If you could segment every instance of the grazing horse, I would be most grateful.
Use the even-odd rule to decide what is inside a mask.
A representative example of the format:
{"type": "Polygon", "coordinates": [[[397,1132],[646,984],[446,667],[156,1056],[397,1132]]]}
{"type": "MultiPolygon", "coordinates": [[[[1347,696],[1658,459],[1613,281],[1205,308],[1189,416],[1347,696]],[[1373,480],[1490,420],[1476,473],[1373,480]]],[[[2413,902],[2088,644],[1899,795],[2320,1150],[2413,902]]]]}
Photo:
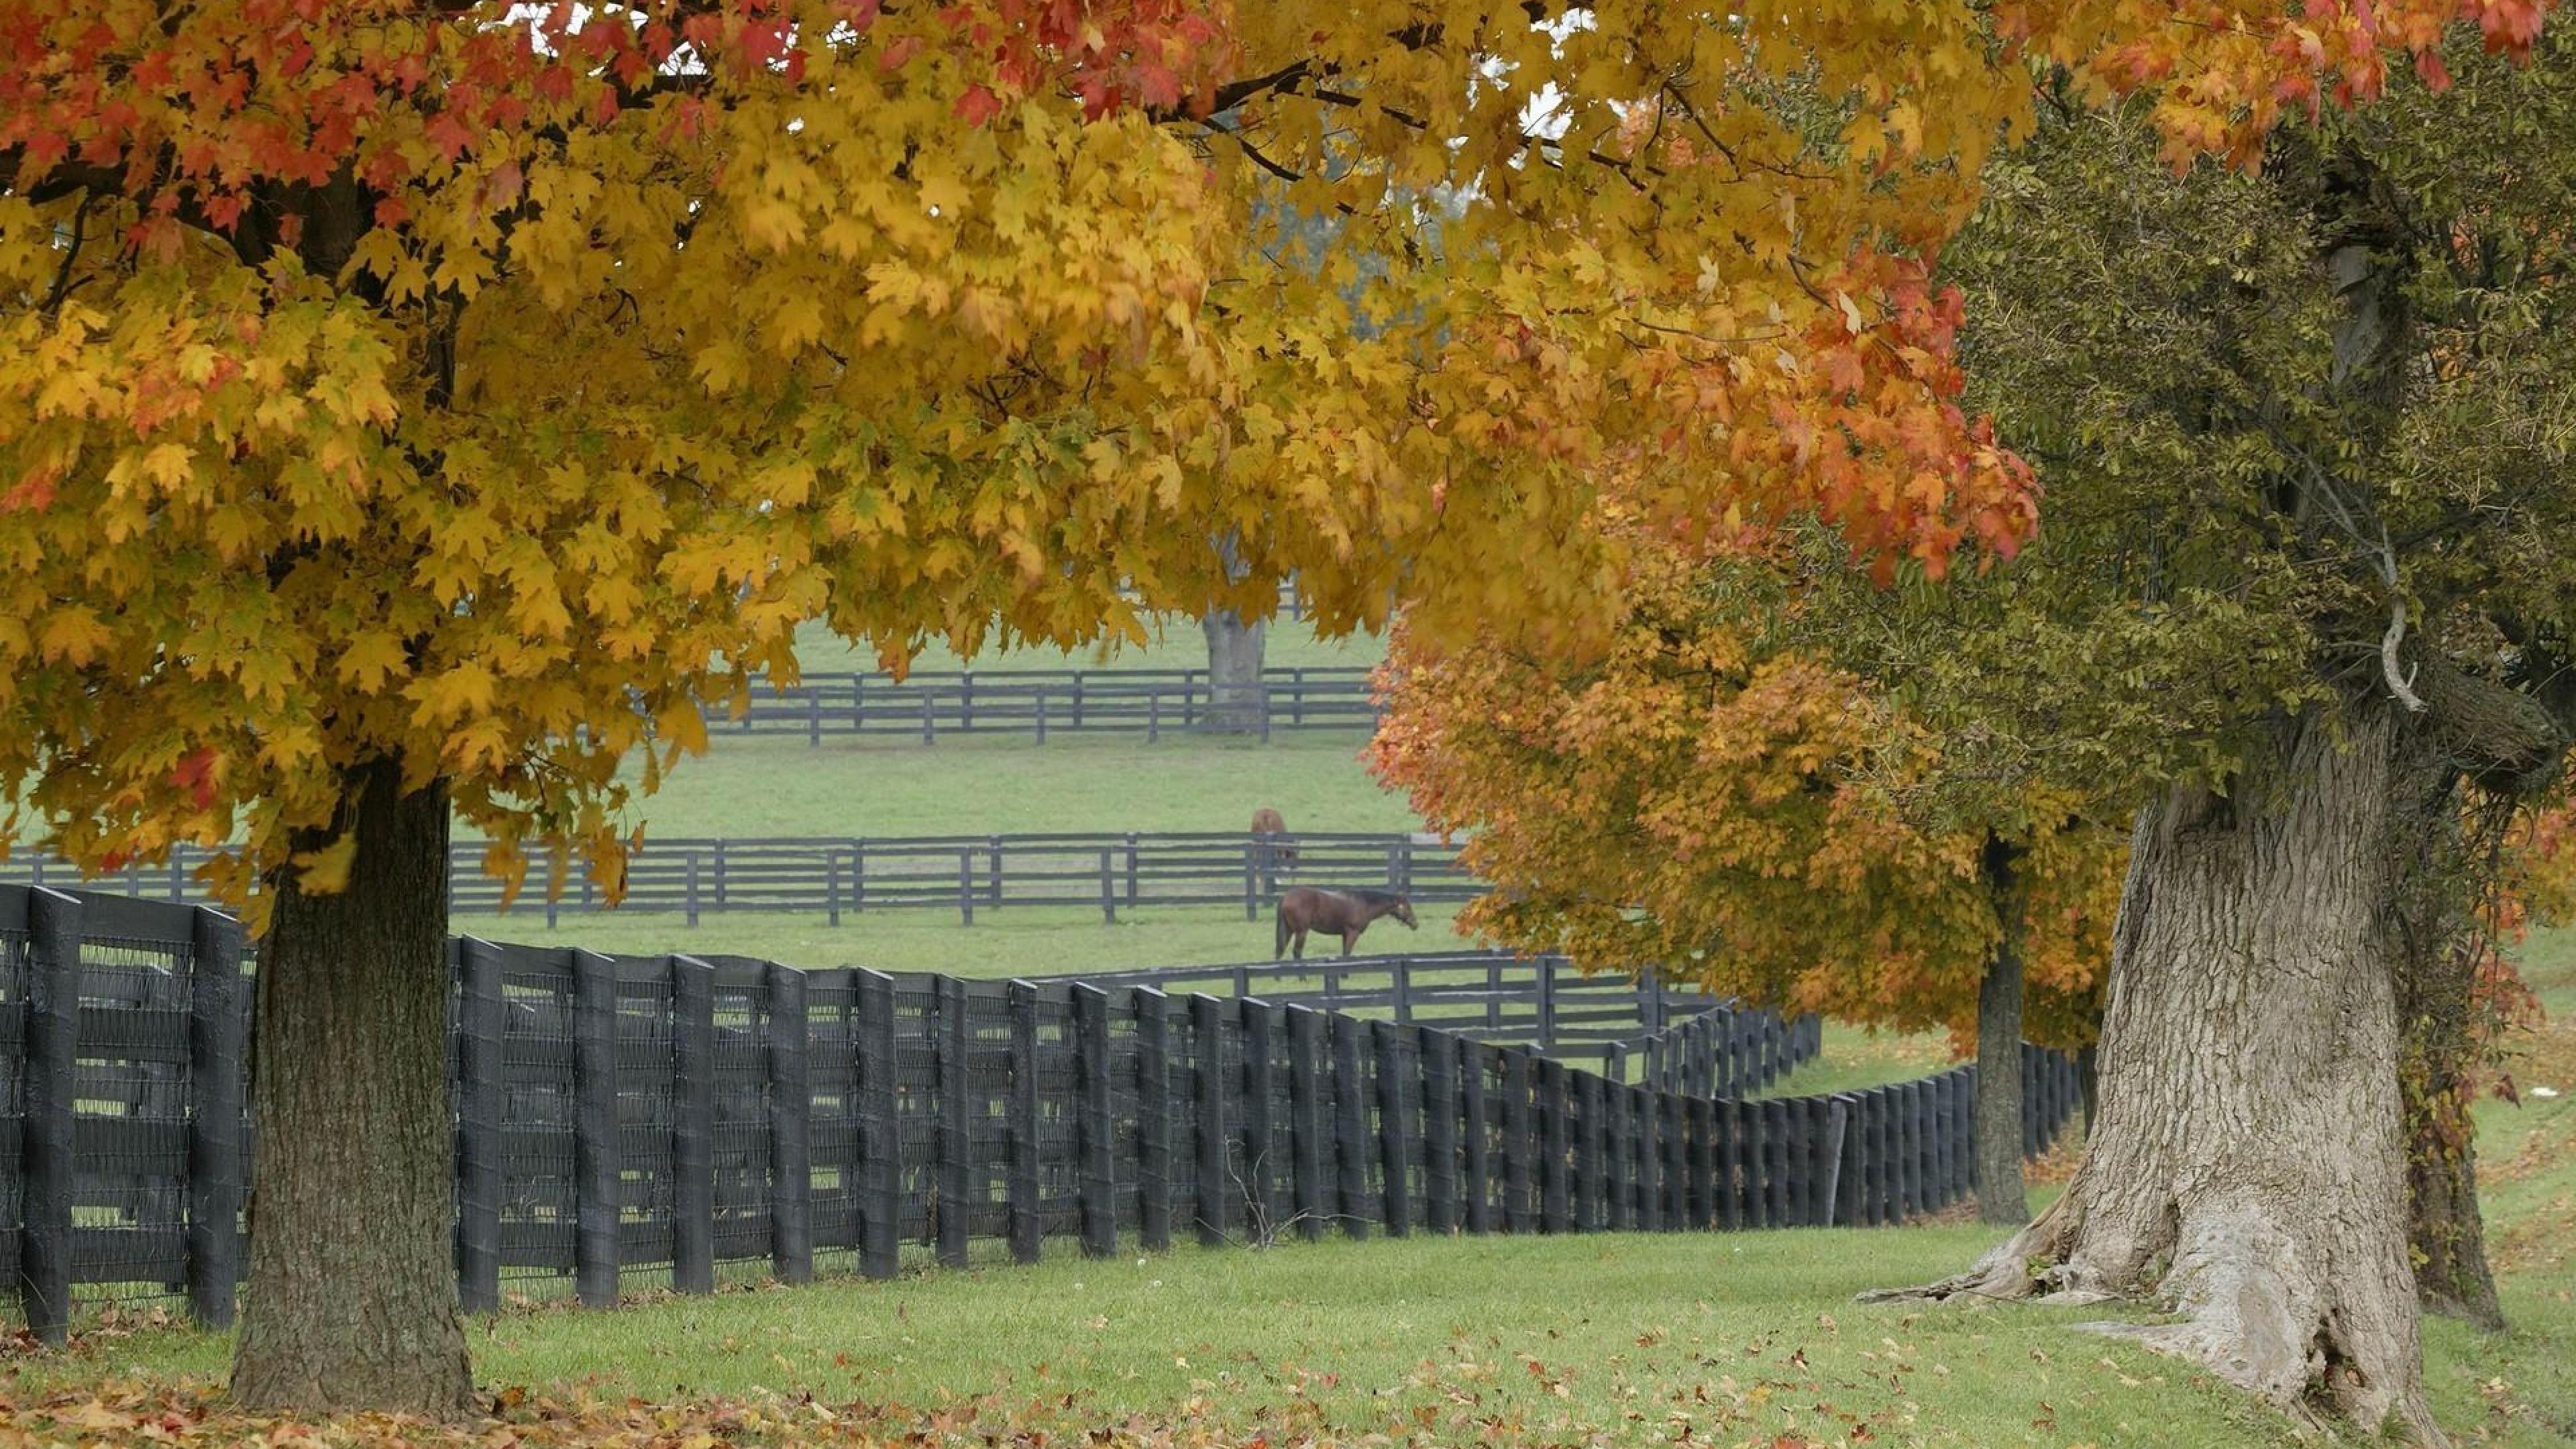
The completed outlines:
{"type": "Polygon", "coordinates": [[[1274,959],[1287,955],[1292,935],[1297,959],[1301,959],[1309,930],[1341,936],[1343,957],[1351,956],[1355,942],[1371,921],[1390,915],[1410,929],[1419,929],[1409,900],[1401,894],[1377,890],[1330,891],[1300,886],[1281,895],[1276,914],[1274,959]]]}

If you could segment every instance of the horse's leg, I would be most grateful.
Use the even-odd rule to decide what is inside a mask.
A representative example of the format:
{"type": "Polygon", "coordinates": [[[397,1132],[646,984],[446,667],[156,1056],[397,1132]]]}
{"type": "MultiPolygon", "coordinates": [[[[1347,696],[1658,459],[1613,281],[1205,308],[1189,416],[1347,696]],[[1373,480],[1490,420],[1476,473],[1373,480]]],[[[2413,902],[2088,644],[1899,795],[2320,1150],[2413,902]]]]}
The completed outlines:
{"type": "Polygon", "coordinates": [[[1303,952],[1307,939],[1307,929],[1299,926],[1293,933],[1294,945],[1294,959],[1302,961],[1303,952]]]}

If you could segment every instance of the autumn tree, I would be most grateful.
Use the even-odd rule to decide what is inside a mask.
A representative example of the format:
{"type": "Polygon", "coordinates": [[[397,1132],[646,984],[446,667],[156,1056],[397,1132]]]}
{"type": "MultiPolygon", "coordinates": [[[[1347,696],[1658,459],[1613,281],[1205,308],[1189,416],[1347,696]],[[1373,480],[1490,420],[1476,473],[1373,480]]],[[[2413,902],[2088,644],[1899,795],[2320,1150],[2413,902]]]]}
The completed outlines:
{"type": "MultiPolygon", "coordinates": [[[[1462,857],[1492,889],[1463,912],[1460,926],[1523,949],[1565,952],[1586,969],[1652,973],[1716,993],[1898,1030],[1944,1030],[1972,1055],[2013,1063],[2025,1038],[2072,1049],[2093,1041],[2126,833],[2097,823],[2084,792],[2024,770],[1979,772],[1974,736],[1950,737],[1906,704],[1904,689],[1833,658],[1833,627],[1868,583],[1839,576],[1840,558],[1773,536],[1695,563],[1679,549],[1632,535],[1619,630],[1590,656],[1541,655],[1493,637],[1442,644],[1401,628],[1381,680],[1388,716],[1371,746],[1372,766],[1437,828],[1462,835],[1462,857]]],[[[2024,1222],[2020,1074],[2016,1069],[1979,1076],[1977,1191],[1990,1221],[2024,1222]]]]}
{"type": "MultiPolygon", "coordinates": [[[[450,1286],[439,904],[451,821],[483,833],[495,871],[589,869],[614,892],[637,818],[618,766],[649,746],[642,787],[696,741],[699,702],[740,697],[753,669],[792,678],[791,628],[811,616],[899,657],[927,638],[1073,641],[1135,628],[1140,608],[1266,610],[1291,569],[1325,629],[1378,621],[1399,602],[1425,631],[1518,620],[1535,639],[1596,628],[1610,567],[1587,517],[1605,458],[1699,458],[1633,500],[1649,520],[1825,509],[1863,554],[1926,562],[2026,531],[2026,479],[1947,395],[1948,336],[1921,304],[1931,251],[1967,214],[1982,159],[2030,114],[2026,73],[1971,3],[1619,9],[1396,3],[1208,9],[1170,0],[883,7],[870,0],[663,0],[600,6],[297,0],[8,0],[0,38],[0,767],[19,815],[91,865],[197,842],[227,851],[214,876],[262,927],[253,1108],[262,1144],[236,1393],[254,1405],[461,1408],[471,1385],[450,1286]],[[1343,218],[1325,266],[1278,264],[1279,194],[1299,214],[1343,218]],[[1824,130],[1786,123],[1769,97],[1788,81],[1840,105],[1824,130]],[[1603,145],[1645,103],[1666,121],[1637,144],[1603,145]]],[[[2456,5],[2395,0],[2311,26],[2270,5],[2204,4],[2184,27],[2115,0],[2056,0],[1995,11],[2022,42],[2161,86],[2166,131],[2183,150],[2258,133],[2305,77],[2365,83],[2456,5]]],[[[2474,0],[2510,40],[2537,22],[2522,0],[2474,0]]]]}

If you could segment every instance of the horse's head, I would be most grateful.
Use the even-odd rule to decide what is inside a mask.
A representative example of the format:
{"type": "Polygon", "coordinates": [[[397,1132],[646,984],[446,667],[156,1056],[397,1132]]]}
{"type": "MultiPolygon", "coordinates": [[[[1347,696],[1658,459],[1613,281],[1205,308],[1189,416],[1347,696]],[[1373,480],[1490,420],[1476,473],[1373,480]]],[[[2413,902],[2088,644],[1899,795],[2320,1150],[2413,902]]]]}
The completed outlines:
{"type": "Polygon", "coordinates": [[[1399,898],[1393,906],[1389,914],[1410,929],[1418,929],[1418,924],[1409,899],[1399,898]]]}

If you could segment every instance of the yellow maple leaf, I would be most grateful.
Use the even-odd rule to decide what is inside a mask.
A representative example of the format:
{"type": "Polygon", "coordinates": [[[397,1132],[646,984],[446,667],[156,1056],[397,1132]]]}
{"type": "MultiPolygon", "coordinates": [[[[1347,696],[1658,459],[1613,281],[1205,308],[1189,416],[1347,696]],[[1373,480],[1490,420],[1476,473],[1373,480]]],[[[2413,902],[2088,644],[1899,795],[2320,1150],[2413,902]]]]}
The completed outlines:
{"type": "Polygon", "coordinates": [[[342,834],[320,850],[295,853],[291,859],[298,872],[298,888],[306,894],[321,895],[336,894],[345,889],[357,849],[357,839],[355,831],[342,834]]]}

